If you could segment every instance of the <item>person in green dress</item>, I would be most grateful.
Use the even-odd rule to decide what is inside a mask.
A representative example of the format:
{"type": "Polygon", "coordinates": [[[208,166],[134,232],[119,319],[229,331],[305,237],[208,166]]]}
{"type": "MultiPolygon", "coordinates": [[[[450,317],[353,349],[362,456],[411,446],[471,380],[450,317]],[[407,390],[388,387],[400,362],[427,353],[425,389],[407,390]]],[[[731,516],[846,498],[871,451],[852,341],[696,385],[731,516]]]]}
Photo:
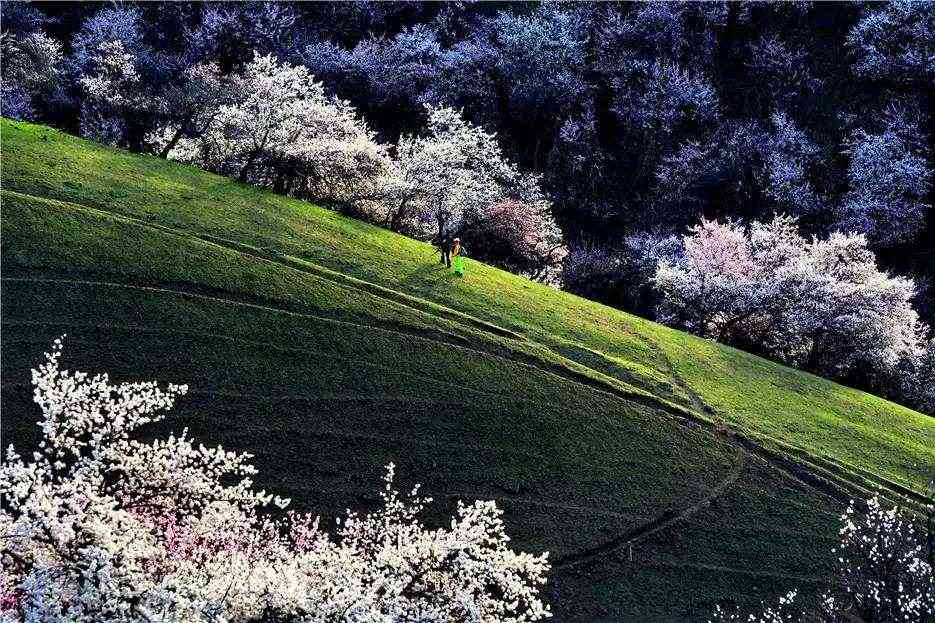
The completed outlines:
{"type": "Polygon", "coordinates": [[[461,243],[460,238],[455,238],[450,253],[456,275],[462,277],[464,276],[464,270],[463,249],[461,243]]]}

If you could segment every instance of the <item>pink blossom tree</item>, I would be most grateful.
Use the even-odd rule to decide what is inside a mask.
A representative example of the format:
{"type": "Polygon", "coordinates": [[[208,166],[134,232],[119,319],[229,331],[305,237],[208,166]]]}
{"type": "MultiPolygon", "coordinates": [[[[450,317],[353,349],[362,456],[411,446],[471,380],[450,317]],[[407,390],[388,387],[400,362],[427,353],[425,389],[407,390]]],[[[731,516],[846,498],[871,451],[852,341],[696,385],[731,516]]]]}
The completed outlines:
{"type": "Polygon", "coordinates": [[[911,280],[881,272],[864,235],[835,233],[826,239],[805,240],[798,233],[796,219],[779,215],[767,223],[753,222],[748,228],[736,221],[719,222],[703,220],[684,237],[680,256],[661,261],[653,281],[663,297],[657,312],[662,321],[723,342],[735,345],[826,375],[841,378],[860,368],[868,372],[871,379],[887,379],[899,374],[902,366],[919,358],[922,349],[925,329],[911,303],[916,290],[911,280]]]}

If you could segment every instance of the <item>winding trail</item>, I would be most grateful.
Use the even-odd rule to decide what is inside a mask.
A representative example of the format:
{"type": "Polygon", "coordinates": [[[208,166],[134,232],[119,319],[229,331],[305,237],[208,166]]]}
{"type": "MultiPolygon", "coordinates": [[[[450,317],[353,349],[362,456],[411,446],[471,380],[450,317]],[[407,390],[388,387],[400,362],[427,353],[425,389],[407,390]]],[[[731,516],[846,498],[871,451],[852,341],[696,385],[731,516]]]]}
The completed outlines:
{"type": "MultiPolygon", "coordinates": [[[[648,401],[648,397],[632,395],[625,390],[613,385],[606,385],[599,380],[580,376],[572,371],[563,375],[561,367],[547,364],[538,366],[529,362],[527,357],[513,358],[467,346],[459,340],[450,341],[427,336],[423,333],[403,331],[341,320],[269,306],[227,299],[181,290],[151,286],[143,286],[103,281],[38,277],[34,278],[14,277],[3,277],[0,281],[11,283],[40,283],[78,285],[151,292],[165,295],[204,300],[228,306],[237,306],[313,320],[319,322],[369,331],[436,344],[469,352],[474,355],[498,360],[561,378],[565,381],[577,383],[602,392],[608,395],[630,400],[641,398],[648,401]]],[[[333,353],[308,348],[288,347],[221,334],[188,330],[184,331],[150,328],[141,326],[68,322],[20,321],[3,320],[4,325],[68,325],[94,328],[119,329],[146,332],[201,336],[286,352],[312,354],[417,378],[400,372],[396,369],[371,363],[362,363],[357,359],[342,357],[333,353]]],[[[508,397],[517,402],[539,403],[535,400],[474,388],[468,388],[461,384],[428,376],[432,381],[444,385],[468,390],[480,396],[508,397]]],[[[656,408],[665,411],[665,405],[656,404],[656,408]]]]}
{"type": "Polygon", "coordinates": [[[565,569],[581,565],[617,551],[644,538],[684,520],[708,506],[739,480],[746,464],[746,454],[742,449],[738,448],[734,464],[727,475],[707,494],[696,502],[678,512],[670,511],[647,523],[620,534],[599,545],[566,555],[557,559],[553,564],[554,569],[565,569]]]}
{"type": "Polygon", "coordinates": [[[661,346],[645,336],[640,336],[648,346],[658,353],[666,368],[672,383],[681,389],[689,398],[692,408],[701,418],[714,426],[715,432],[728,437],[741,448],[820,495],[834,500],[840,503],[847,503],[850,499],[847,483],[836,479],[818,476],[814,471],[818,466],[814,464],[820,458],[809,455],[806,461],[800,462],[770,449],[746,435],[732,429],[689,383],[680,374],[669,356],[661,346]]]}

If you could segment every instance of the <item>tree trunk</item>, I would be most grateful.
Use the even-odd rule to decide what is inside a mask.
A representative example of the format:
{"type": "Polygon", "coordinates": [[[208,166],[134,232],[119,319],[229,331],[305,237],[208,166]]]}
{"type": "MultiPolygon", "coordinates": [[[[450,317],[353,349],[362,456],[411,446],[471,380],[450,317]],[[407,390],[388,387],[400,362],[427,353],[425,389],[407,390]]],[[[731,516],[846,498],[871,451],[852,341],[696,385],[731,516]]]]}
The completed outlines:
{"type": "Polygon", "coordinates": [[[437,227],[437,234],[438,240],[442,240],[442,237],[445,232],[447,228],[448,217],[443,214],[439,213],[436,215],[437,227]]]}
{"type": "Polygon", "coordinates": [[[246,183],[249,174],[255,162],[259,155],[259,150],[254,150],[249,156],[243,167],[241,169],[238,176],[238,181],[246,183]]]}
{"type": "Polygon", "coordinates": [[[405,216],[408,199],[403,199],[399,207],[392,216],[389,223],[391,231],[400,232],[402,220],[405,216]]]}
{"type": "Polygon", "coordinates": [[[807,371],[815,373],[819,372],[818,364],[822,356],[820,341],[819,337],[812,337],[813,340],[803,367],[807,371]]]}
{"type": "Polygon", "coordinates": [[[276,175],[273,187],[273,192],[280,194],[286,194],[286,177],[285,173],[281,169],[276,174],[276,175]]]}
{"type": "Polygon", "coordinates": [[[160,151],[159,156],[160,158],[167,159],[168,155],[171,151],[176,145],[180,139],[182,135],[182,130],[180,126],[173,136],[164,148],[160,151]]]}
{"type": "Polygon", "coordinates": [[[446,264],[448,260],[445,258],[448,254],[448,244],[446,238],[448,217],[440,212],[436,214],[437,230],[436,238],[437,244],[440,254],[440,264],[446,264]]]}

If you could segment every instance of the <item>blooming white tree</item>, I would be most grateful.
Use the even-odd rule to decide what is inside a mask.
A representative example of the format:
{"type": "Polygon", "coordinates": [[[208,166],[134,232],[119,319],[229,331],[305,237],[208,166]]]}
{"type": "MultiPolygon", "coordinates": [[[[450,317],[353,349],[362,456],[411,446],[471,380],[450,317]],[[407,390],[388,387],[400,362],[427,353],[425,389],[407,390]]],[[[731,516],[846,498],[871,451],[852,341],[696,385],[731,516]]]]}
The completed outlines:
{"type": "Polygon", "coordinates": [[[798,592],[794,590],[781,598],[776,606],[763,604],[761,612],[744,616],[737,610],[717,607],[709,623],[791,623],[813,621],[828,623],[848,623],[854,621],[865,621],[877,623],[928,623],[935,614],[935,578],[930,551],[910,518],[895,507],[887,508],[878,495],[866,502],[866,508],[860,511],[853,500],[841,517],[840,542],[831,552],[836,558],[835,576],[837,591],[823,596],[817,608],[810,609],[796,602],[798,592]]]}
{"type": "Polygon", "coordinates": [[[793,214],[816,213],[823,205],[809,180],[808,173],[817,168],[819,157],[818,148],[814,143],[795,123],[789,116],[781,112],[772,114],[770,126],[760,151],[764,162],[764,171],[769,183],[765,186],[765,193],[777,208],[793,214]]]}
{"type": "Polygon", "coordinates": [[[926,216],[931,207],[926,201],[932,178],[932,171],[926,160],[925,140],[914,115],[905,108],[893,107],[886,114],[886,125],[879,134],[858,129],[851,138],[850,153],[851,159],[847,174],[850,188],[838,210],[841,225],[848,230],[865,233],[872,242],[880,246],[889,246],[902,242],[910,242],[924,229],[926,216]]]}
{"type": "Polygon", "coordinates": [[[136,58],[120,40],[102,42],[87,60],[84,72],[77,81],[84,94],[81,117],[81,134],[102,143],[114,145],[119,143],[125,138],[128,131],[124,117],[126,111],[136,108],[142,100],[140,92],[142,82],[136,66],[136,58]]]}
{"type": "Polygon", "coordinates": [[[425,238],[439,238],[447,232],[470,234],[468,247],[475,254],[538,277],[552,276],[566,253],[560,231],[551,214],[551,207],[541,191],[538,178],[522,173],[505,157],[494,135],[464,120],[458,111],[443,107],[428,107],[429,118],[425,133],[420,136],[404,136],[398,143],[395,176],[388,179],[387,201],[382,206],[386,211],[382,217],[392,229],[425,238]]]}
{"type": "Polygon", "coordinates": [[[894,0],[884,4],[870,6],[849,33],[847,43],[855,55],[853,70],[857,75],[880,79],[888,79],[898,83],[913,83],[930,84],[935,77],[935,69],[932,62],[935,45],[935,13],[927,3],[910,0],[894,0]]]}
{"type": "Polygon", "coordinates": [[[80,130],[82,135],[107,144],[126,144],[135,130],[129,127],[138,121],[142,112],[148,107],[150,100],[145,94],[151,85],[141,78],[141,69],[153,61],[152,50],[144,43],[142,17],[137,6],[115,6],[102,9],[90,17],[75,34],[72,41],[73,54],[70,60],[70,68],[81,94],[80,130]]]}
{"type": "Polygon", "coordinates": [[[551,615],[538,594],[549,570],[546,554],[535,556],[509,550],[501,512],[491,501],[460,505],[448,529],[429,530],[417,518],[429,499],[418,497],[418,487],[408,496],[400,496],[393,487],[393,465],[388,466],[381,510],[363,515],[349,513],[333,538],[319,528],[317,518],[293,512],[278,520],[263,511],[273,503],[284,508],[289,501],[253,489],[250,456],[198,444],[185,433],[145,444],[133,438],[135,430],[160,418],[188,388],[174,385],[162,390],[153,382],[111,384],[107,376],[61,370],[62,343],[59,339],[33,375],[35,400],[42,410],[42,441],[29,460],[10,449],[0,471],[0,493],[5,501],[0,514],[0,621],[34,621],[70,623],[182,621],[355,621],[381,623],[438,621],[532,622],[551,615]]]}
{"type": "Polygon", "coordinates": [[[748,229],[738,222],[701,221],[684,239],[681,257],[660,262],[654,280],[663,297],[658,312],[663,321],[724,342],[739,345],[815,371],[841,376],[859,367],[866,366],[872,374],[886,375],[896,373],[901,363],[919,356],[925,328],[911,304],[915,288],[912,280],[891,276],[879,270],[864,236],[833,233],[828,239],[807,241],[798,234],[796,219],[780,215],[767,223],[754,222],[748,229]]]}
{"type": "Polygon", "coordinates": [[[918,356],[926,328],[912,305],[915,292],[915,283],[907,278],[892,276],[878,269],[874,253],[869,250],[865,236],[834,233],[826,240],[814,240],[808,244],[808,265],[817,279],[817,296],[806,297],[809,302],[801,311],[792,314],[792,326],[805,328],[808,349],[806,359],[798,359],[804,367],[828,371],[833,374],[843,374],[860,366],[867,366],[884,374],[895,372],[901,362],[918,356]]]}
{"type": "Polygon", "coordinates": [[[280,63],[271,56],[257,55],[244,69],[227,80],[229,103],[220,106],[196,132],[183,132],[181,126],[171,126],[160,131],[164,137],[180,136],[168,153],[169,157],[187,162],[280,192],[330,203],[346,204],[375,199],[379,189],[376,183],[388,173],[390,161],[386,148],[375,141],[373,135],[347,102],[326,96],[323,86],[313,78],[305,67],[280,63]]]}
{"type": "Polygon", "coordinates": [[[0,33],[0,67],[2,71],[2,114],[10,118],[29,120],[35,119],[38,108],[52,100],[61,98],[63,54],[61,44],[56,40],[39,31],[19,36],[6,32],[0,33]]]}
{"type": "Polygon", "coordinates": [[[94,63],[101,46],[109,42],[119,41],[127,51],[135,56],[142,57],[146,50],[143,40],[143,31],[142,16],[139,7],[121,5],[116,5],[103,8],[92,15],[81,24],[81,28],[76,32],[72,40],[72,62],[80,75],[89,65],[94,63]]]}
{"type": "Polygon", "coordinates": [[[446,228],[459,229],[467,212],[491,206],[507,197],[507,187],[512,184],[519,174],[515,167],[504,157],[494,136],[464,120],[458,111],[443,107],[428,107],[428,123],[422,136],[403,136],[397,147],[397,171],[398,183],[394,200],[389,206],[388,222],[394,230],[405,231],[430,237],[446,228]]]}
{"type": "Polygon", "coordinates": [[[660,262],[654,281],[664,296],[658,314],[663,322],[683,327],[698,334],[726,339],[731,328],[750,314],[757,304],[755,300],[756,267],[742,224],[730,221],[724,223],[702,220],[683,240],[683,253],[678,259],[660,262]]]}
{"type": "Polygon", "coordinates": [[[842,517],[843,525],[840,531],[840,546],[833,551],[838,557],[837,576],[843,588],[838,607],[856,613],[866,621],[895,622],[924,622],[935,616],[935,571],[926,545],[910,519],[897,508],[887,508],[877,495],[867,502],[866,510],[858,511],[853,500],[842,517]]]}

